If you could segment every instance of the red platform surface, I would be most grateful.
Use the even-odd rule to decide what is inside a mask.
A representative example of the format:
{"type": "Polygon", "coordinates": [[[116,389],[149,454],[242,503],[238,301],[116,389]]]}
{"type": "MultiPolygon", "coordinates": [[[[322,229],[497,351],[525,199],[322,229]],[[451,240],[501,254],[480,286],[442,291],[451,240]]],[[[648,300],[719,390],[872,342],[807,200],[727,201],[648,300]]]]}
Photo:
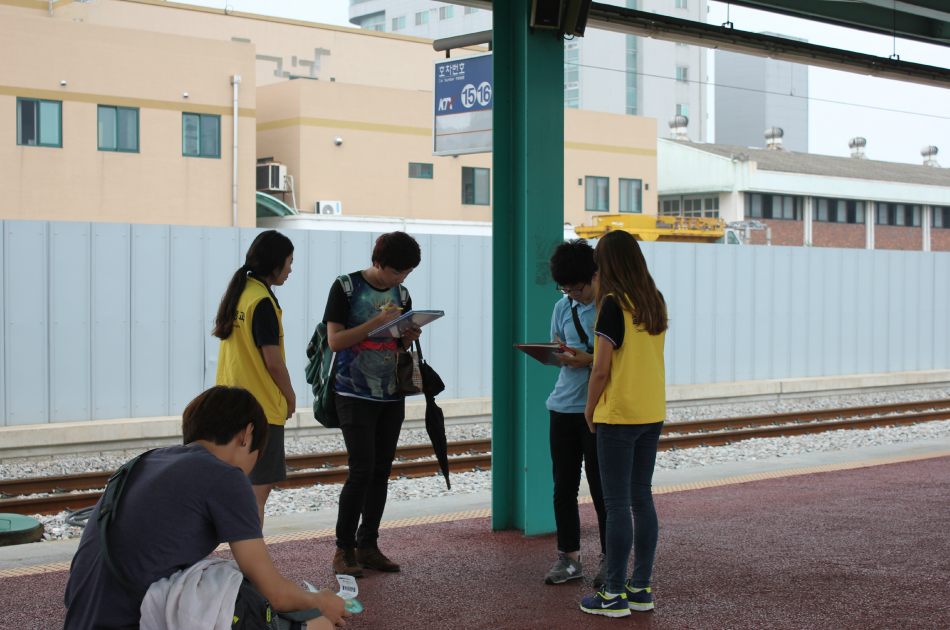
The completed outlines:
{"type": "MultiPolygon", "coordinates": [[[[557,586],[543,585],[543,575],[557,557],[554,535],[526,538],[516,531],[492,532],[486,518],[383,530],[380,548],[405,568],[398,574],[372,573],[358,582],[365,611],[351,618],[349,628],[484,628],[527,629],[635,627],[661,630],[710,629],[859,629],[942,630],[950,628],[950,460],[945,457],[859,469],[806,475],[657,495],[661,531],[654,578],[656,610],[617,620],[592,616],[578,611],[580,597],[593,593],[589,577],[557,586]]],[[[60,627],[63,616],[62,597],[66,572],[0,579],[0,628],[60,627]]],[[[273,544],[270,551],[284,576],[322,586],[336,585],[329,567],[334,548],[333,538],[273,544]]],[[[592,505],[581,507],[588,577],[596,570],[596,523],[592,505]]]]}

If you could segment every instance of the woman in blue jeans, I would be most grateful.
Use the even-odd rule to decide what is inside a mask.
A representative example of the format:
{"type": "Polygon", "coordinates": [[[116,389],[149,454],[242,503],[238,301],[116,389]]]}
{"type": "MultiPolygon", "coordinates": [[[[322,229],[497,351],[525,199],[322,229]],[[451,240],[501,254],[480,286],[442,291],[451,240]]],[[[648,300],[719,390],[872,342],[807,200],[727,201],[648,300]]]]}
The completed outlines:
{"type": "Polygon", "coordinates": [[[658,536],[658,522],[652,495],[652,479],[659,439],[666,413],[664,351],[667,312],[662,294],[657,290],[637,241],[627,232],[617,231],[606,234],[598,243],[594,255],[598,270],[595,276],[598,317],[595,329],[594,362],[589,384],[585,416],[591,432],[596,434],[604,501],[607,514],[606,542],[607,582],[594,596],[582,598],[581,611],[613,617],[629,616],[631,610],[645,611],[654,608],[650,584],[658,536]],[[633,575],[627,580],[627,570],[631,549],[634,556],[633,575]]]}

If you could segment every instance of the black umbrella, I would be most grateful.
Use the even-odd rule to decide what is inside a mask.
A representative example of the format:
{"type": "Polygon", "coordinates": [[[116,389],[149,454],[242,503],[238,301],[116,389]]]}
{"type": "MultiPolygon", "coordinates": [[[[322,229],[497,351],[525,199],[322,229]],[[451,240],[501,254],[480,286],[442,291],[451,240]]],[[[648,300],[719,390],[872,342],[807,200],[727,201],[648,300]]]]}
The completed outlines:
{"type": "Polygon", "coordinates": [[[415,343],[419,364],[419,368],[422,381],[422,390],[426,400],[425,424],[427,433],[447,484],[447,488],[451,490],[447,452],[447,441],[445,431],[444,414],[441,408],[435,403],[435,397],[444,390],[445,386],[440,376],[424,361],[419,341],[417,339],[415,343]]]}

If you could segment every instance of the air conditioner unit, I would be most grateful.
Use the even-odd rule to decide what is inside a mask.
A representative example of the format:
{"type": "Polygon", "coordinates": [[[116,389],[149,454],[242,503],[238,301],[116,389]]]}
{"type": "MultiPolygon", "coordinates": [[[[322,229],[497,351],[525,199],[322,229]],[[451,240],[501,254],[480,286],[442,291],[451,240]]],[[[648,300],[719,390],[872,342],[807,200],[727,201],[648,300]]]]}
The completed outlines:
{"type": "Polygon", "coordinates": [[[288,190],[287,185],[287,167],[278,163],[257,164],[256,177],[256,190],[266,192],[284,192],[288,190]]]}
{"type": "Polygon", "coordinates": [[[341,201],[317,201],[315,205],[315,210],[316,214],[325,215],[333,215],[338,216],[342,215],[342,205],[341,201]]]}

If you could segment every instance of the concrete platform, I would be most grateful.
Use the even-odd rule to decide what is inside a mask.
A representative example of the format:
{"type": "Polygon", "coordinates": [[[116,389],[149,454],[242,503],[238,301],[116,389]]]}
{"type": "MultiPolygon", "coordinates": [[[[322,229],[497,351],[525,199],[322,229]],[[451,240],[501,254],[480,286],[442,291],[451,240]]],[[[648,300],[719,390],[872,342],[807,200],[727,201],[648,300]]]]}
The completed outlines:
{"type": "MultiPolygon", "coordinates": [[[[950,495],[950,439],[658,473],[655,490],[661,528],[654,583],[657,610],[620,621],[583,615],[576,607],[581,597],[593,591],[587,578],[558,586],[545,586],[542,577],[556,556],[554,535],[526,538],[516,531],[490,532],[489,493],[390,504],[380,546],[404,566],[404,572],[388,575],[371,573],[359,583],[364,610],[347,625],[354,628],[569,628],[619,625],[659,629],[863,628],[942,629],[950,627],[950,554],[950,516],[945,499],[950,495]]],[[[62,596],[68,565],[48,565],[66,561],[76,543],[64,542],[0,549],[0,627],[59,626],[63,617],[62,596]],[[15,569],[31,562],[45,567],[15,569]]],[[[268,520],[269,545],[279,569],[290,578],[327,586],[335,582],[328,566],[334,547],[331,531],[335,515],[325,512],[268,520]]],[[[596,555],[596,519],[591,504],[581,505],[585,553],[592,558],[596,555]]]]}

